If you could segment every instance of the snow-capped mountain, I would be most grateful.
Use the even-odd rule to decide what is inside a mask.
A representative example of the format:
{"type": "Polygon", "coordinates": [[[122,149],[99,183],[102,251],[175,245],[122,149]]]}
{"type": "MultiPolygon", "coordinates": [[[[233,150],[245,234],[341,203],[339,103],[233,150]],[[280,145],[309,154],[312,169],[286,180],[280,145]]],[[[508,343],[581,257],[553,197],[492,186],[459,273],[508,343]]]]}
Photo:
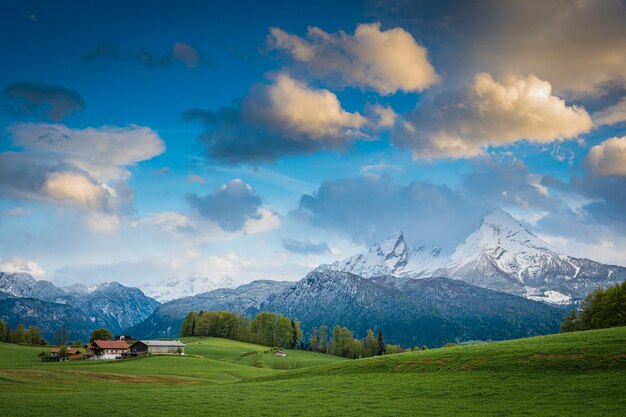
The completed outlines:
{"type": "Polygon", "coordinates": [[[161,302],[165,302],[180,298],[192,296],[206,292],[212,291],[219,288],[234,288],[236,285],[231,278],[227,277],[220,279],[213,279],[205,277],[188,277],[168,280],[159,282],[155,284],[149,284],[141,287],[145,294],[161,302]]]}
{"type": "MultiPolygon", "coordinates": [[[[151,315],[158,304],[156,300],[148,297],[138,288],[126,287],[116,282],[87,285],[77,284],[66,287],[58,287],[48,281],[34,279],[31,275],[24,273],[6,273],[0,272],[0,291],[8,297],[0,302],[11,299],[33,299],[56,305],[66,305],[81,313],[75,313],[76,322],[81,323],[85,319],[91,322],[94,327],[106,327],[115,333],[119,332],[144,320],[151,315]]],[[[37,312],[40,321],[44,321],[46,314],[52,312],[52,308],[47,308],[37,312]]],[[[27,321],[28,317],[22,317],[21,320],[27,321]]]]}
{"type": "Polygon", "coordinates": [[[473,285],[523,296],[527,298],[557,304],[577,303],[598,286],[610,285],[626,280],[626,267],[602,264],[588,259],[572,257],[559,253],[527,229],[509,214],[499,209],[485,217],[479,227],[460,244],[450,256],[441,256],[437,248],[429,251],[422,247],[412,250],[408,249],[402,233],[395,233],[380,244],[375,244],[366,252],[329,265],[322,265],[318,269],[350,272],[365,277],[372,277],[387,274],[399,277],[423,278],[440,276],[462,280],[473,285]]]}
{"type": "Polygon", "coordinates": [[[567,313],[564,309],[515,296],[478,287],[460,281],[443,278],[412,279],[387,276],[364,278],[347,272],[315,270],[296,282],[257,281],[232,289],[220,289],[195,296],[176,300],[160,305],[149,319],[127,331],[131,334],[144,338],[178,336],[184,317],[191,311],[227,310],[253,317],[260,311],[276,312],[299,319],[305,332],[320,324],[346,326],[362,338],[368,329],[383,330],[387,339],[405,346],[423,345],[440,346],[447,342],[457,340],[497,340],[556,332],[563,317],[567,313]]]}
{"type": "Polygon", "coordinates": [[[402,232],[398,231],[379,243],[372,245],[367,252],[355,255],[344,260],[335,262],[330,265],[324,264],[319,266],[316,270],[321,271],[330,270],[350,273],[368,278],[376,276],[389,275],[400,277],[413,277],[419,274],[437,270],[447,265],[447,259],[440,256],[440,248],[436,246],[430,249],[420,246],[411,250],[406,243],[402,232]]]}

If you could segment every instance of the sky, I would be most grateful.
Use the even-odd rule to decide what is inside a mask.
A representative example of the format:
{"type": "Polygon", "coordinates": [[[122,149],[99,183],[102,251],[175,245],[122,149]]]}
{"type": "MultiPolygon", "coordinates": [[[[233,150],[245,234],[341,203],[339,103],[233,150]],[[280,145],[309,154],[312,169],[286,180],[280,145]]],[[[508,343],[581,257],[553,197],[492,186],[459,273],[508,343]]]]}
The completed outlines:
{"type": "Polygon", "coordinates": [[[139,287],[164,280],[192,277],[230,278],[239,284],[257,279],[296,280],[321,263],[344,258],[401,229],[410,245],[440,246],[448,254],[494,209],[506,210],[555,249],[566,254],[626,266],[626,1],[443,1],[282,2],[42,1],[4,1],[0,6],[0,198],[0,271],[25,272],[60,285],[114,281],[139,287]]]}

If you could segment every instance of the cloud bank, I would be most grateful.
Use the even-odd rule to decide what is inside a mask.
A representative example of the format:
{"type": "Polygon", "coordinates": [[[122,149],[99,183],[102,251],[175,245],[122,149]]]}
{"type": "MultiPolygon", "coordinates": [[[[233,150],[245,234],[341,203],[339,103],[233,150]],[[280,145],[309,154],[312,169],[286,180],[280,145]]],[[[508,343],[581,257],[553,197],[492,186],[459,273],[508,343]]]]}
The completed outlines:
{"type": "Polygon", "coordinates": [[[308,27],[306,38],[302,38],[275,27],[271,28],[267,43],[270,49],[280,50],[289,56],[303,69],[315,77],[343,86],[356,86],[366,90],[375,91],[383,95],[393,94],[399,91],[412,92],[421,91],[439,81],[439,77],[428,58],[428,51],[416,41],[410,33],[400,28],[381,30],[381,23],[358,24],[353,36],[342,31],[334,34],[328,33],[317,27],[308,27]]]}
{"type": "Polygon", "coordinates": [[[567,105],[565,101],[553,95],[551,84],[532,75],[507,77],[501,82],[495,80],[490,74],[480,73],[475,75],[468,86],[458,91],[441,94],[431,101],[421,105],[414,111],[394,134],[394,143],[399,146],[412,148],[415,159],[452,158],[467,158],[479,155],[489,146],[503,146],[522,140],[540,143],[546,143],[575,137],[590,130],[593,124],[588,113],[581,107],[567,105]]]}

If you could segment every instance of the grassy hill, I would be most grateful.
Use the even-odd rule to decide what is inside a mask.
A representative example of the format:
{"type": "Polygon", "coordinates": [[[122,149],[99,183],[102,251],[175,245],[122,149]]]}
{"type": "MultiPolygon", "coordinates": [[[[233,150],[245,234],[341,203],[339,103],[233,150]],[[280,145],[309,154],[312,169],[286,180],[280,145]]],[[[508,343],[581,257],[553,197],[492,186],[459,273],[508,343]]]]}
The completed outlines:
{"type": "Polygon", "coordinates": [[[503,342],[414,352],[352,361],[314,353],[288,351],[287,358],[274,358],[266,347],[213,338],[188,339],[187,356],[158,356],[124,361],[96,362],[40,363],[35,354],[42,349],[0,344],[0,415],[15,416],[48,415],[135,415],[139,413],[154,415],[362,415],[500,415],[622,415],[626,405],[626,327],[602,330],[540,337],[503,342]],[[250,365],[257,360],[263,360],[268,368],[257,368],[250,365]],[[295,368],[288,371],[274,368],[295,368]]]}

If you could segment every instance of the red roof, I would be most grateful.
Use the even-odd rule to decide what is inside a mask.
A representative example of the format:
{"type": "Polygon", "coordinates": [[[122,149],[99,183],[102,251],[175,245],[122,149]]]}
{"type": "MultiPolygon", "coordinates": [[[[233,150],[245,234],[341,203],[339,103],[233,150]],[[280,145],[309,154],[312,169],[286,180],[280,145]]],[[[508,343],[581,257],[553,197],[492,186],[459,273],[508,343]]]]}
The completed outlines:
{"type": "MultiPolygon", "coordinates": [[[[79,350],[74,348],[71,348],[66,350],[69,355],[79,354],[80,352],[79,350]]],[[[50,348],[50,353],[57,353],[59,352],[59,348],[52,348],[51,350],[50,348]]]]}
{"type": "Polygon", "coordinates": [[[95,340],[92,344],[86,345],[90,348],[94,348],[96,347],[102,349],[126,349],[130,348],[126,341],[117,341],[99,340],[95,340]]]}

